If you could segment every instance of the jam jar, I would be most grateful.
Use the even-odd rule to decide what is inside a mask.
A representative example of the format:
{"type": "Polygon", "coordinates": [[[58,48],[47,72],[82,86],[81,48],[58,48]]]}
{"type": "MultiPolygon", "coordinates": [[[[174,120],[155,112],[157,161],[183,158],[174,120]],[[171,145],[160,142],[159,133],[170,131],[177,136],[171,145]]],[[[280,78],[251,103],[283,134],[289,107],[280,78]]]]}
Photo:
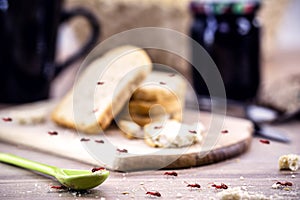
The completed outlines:
{"type": "MultiPolygon", "coordinates": [[[[190,10],[193,16],[193,21],[191,25],[190,34],[192,38],[201,45],[206,50],[213,60],[218,68],[224,83],[227,98],[232,100],[243,101],[252,101],[255,97],[259,86],[260,78],[260,26],[256,18],[256,14],[260,6],[260,1],[256,0],[238,0],[224,1],[226,0],[202,1],[192,1],[190,5],[190,10]]],[[[207,87],[196,68],[192,66],[193,76],[193,82],[194,88],[199,96],[210,96],[207,87]]],[[[195,49],[192,49],[192,55],[193,63],[202,63],[196,60],[199,58],[195,49]]],[[[205,69],[205,66],[198,66],[205,69]]]]}

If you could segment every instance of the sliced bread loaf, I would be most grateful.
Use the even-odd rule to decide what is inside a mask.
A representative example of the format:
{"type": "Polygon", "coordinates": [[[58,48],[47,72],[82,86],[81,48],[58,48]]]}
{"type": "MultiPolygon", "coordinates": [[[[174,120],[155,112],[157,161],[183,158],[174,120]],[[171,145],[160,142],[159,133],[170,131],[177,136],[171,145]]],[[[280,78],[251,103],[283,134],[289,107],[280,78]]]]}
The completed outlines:
{"type": "Polygon", "coordinates": [[[122,46],[109,51],[101,57],[93,61],[83,72],[71,91],[66,95],[53,111],[51,117],[53,121],[60,125],[75,129],[79,131],[91,134],[96,134],[108,127],[113,119],[120,111],[126,102],[128,102],[133,92],[136,88],[146,77],[152,70],[151,60],[145,51],[137,47],[131,46],[122,46]]]}

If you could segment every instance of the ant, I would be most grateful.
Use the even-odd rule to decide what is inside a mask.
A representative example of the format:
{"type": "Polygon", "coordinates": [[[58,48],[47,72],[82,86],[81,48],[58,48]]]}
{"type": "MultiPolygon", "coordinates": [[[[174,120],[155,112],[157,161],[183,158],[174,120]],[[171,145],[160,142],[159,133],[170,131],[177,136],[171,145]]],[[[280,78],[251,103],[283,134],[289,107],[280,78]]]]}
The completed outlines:
{"type": "Polygon", "coordinates": [[[121,153],[128,153],[128,150],[126,149],[121,149],[117,148],[117,151],[121,153]]]}
{"type": "Polygon", "coordinates": [[[173,176],[178,176],[178,174],[174,171],[170,172],[165,172],[164,175],[173,176]]]}
{"type": "Polygon", "coordinates": [[[161,195],[158,191],[150,192],[152,191],[147,191],[146,194],[147,195],[159,197],[161,197],[161,195]]]}
{"type": "Polygon", "coordinates": [[[144,186],[143,188],[146,193],[146,195],[154,196],[157,197],[161,197],[161,194],[157,191],[147,191],[147,190],[144,186]]]}
{"type": "Polygon", "coordinates": [[[190,184],[186,182],[184,183],[188,184],[187,187],[194,188],[201,188],[201,187],[198,183],[190,184]]]}
{"type": "Polygon", "coordinates": [[[221,183],[221,185],[212,184],[212,187],[215,187],[217,189],[226,189],[229,187],[223,183],[221,183]]]}
{"type": "Polygon", "coordinates": [[[91,171],[94,172],[101,170],[105,170],[105,168],[103,167],[94,167],[94,169],[93,167],[91,171]]]}
{"type": "Polygon", "coordinates": [[[56,186],[57,185],[52,185],[51,188],[54,189],[66,189],[68,188],[62,185],[56,186]]]}
{"type": "Polygon", "coordinates": [[[282,186],[291,186],[294,185],[290,182],[279,182],[279,181],[275,184],[278,184],[282,186]]]}

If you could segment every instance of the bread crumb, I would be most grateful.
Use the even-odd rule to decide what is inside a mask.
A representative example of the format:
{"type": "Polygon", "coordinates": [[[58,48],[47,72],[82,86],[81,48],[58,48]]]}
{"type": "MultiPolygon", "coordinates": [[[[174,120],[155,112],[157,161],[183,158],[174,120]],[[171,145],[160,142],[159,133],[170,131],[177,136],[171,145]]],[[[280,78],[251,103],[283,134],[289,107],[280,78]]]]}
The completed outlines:
{"type": "Polygon", "coordinates": [[[46,117],[48,113],[48,109],[43,108],[39,108],[37,109],[32,109],[29,113],[28,111],[16,110],[11,112],[10,115],[21,125],[30,125],[43,123],[46,121],[46,117]]]}
{"type": "Polygon", "coordinates": [[[145,136],[145,140],[147,144],[153,147],[170,148],[177,148],[182,147],[189,146],[196,143],[201,143],[203,140],[203,136],[205,128],[202,123],[198,122],[191,125],[187,124],[181,123],[175,120],[168,120],[164,122],[157,122],[151,123],[145,126],[144,127],[145,136]],[[163,127],[159,129],[155,127],[163,127]]]}
{"type": "Polygon", "coordinates": [[[274,189],[279,189],[283,187],[279,184],[275,183],[271,186],[273,190],[274,189]]]}
{"type": "Polygon", "coordinates": [[[131,194],[127,191],[123,191],[122,194],[124,195],[128,195],[131,194]]]}
{"type": "Polygon", "coordinates": [[[298,163],[299,161],[299,156],[295,154],[287,154],[289,155],[284,155],[279,158],[279,169],[282,170],[286,170],[297,171],[299,167],[298,163]]]}
{"type": "Polygon", "coordinates": [[[177,193],[176,196],[176,198],[182,198],[184,196],[180,193],[177,193]]]}
{"type": "Polygon", "coordinates": [[[224,200],[239,200],[243,199],[254,200],[265,200],[269,199],[269,198],[262,194],[257,193],[251,194],[246,191],[243,190],[239,187],[235,187],[233,188],[229,188],[218,193],[217,196],[219,199],[224,200]]]}

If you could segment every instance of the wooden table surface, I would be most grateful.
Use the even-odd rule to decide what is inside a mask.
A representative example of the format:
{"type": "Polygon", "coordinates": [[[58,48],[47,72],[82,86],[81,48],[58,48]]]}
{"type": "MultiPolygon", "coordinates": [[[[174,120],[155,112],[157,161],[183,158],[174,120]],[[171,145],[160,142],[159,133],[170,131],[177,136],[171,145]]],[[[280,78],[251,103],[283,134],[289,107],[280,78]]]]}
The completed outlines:
{"type": "MultiPolygon", "coordinates": [[[[278,195],[287,199],[300,199],[300,172],[278,171],[278,159],[280,155],[291,153],[300,153],[300,149],[299,145],[300,137],[299,131],[300,125],[298,121],[294,121],[287,124],[275,127],[285,132],[291,138],[293,142],[289,144],[285,144],[271,141],[270,145],[260,143],[258,138],[253,139],[251,147],[248,152],[238,157],[222,162],[205,166],[193,168],[177,170],[178,177],[165,177],[164,170],[132,172],[128,173],[112,172],[108,180],[98,187],[86,193],[81,194],[77,194],[73,192],[59,191],[49,188],[53,185],[60,185],[57,181],[36,173],[5,164],[0,163],[0,199],[91,199],[95,198],[116,199],[144,199],[149,198],[145,193],[144,189],[158,191],[162,194],[161,199],[173,199],[181,197],[181,199],[207,199],[210,197],[215,197],[219,191],[209,186],[214,182],[221,182],[226,184],[230,187],[244,186],[250,192],[256,192],[261,193],[269,197],[278,195]],[[270,188],[277,181],[289,181],[293,183],[290,191],[270,188]],[[201,189],[192,190],[187,187],[187,183],[197,183],[201,185],[201,189]]],[[[0,143],[0,152],[8,152],[34,160],[66,168],[90,169],[94,166],[88,165],[24,148],[0,143]]]]}

